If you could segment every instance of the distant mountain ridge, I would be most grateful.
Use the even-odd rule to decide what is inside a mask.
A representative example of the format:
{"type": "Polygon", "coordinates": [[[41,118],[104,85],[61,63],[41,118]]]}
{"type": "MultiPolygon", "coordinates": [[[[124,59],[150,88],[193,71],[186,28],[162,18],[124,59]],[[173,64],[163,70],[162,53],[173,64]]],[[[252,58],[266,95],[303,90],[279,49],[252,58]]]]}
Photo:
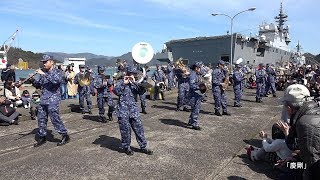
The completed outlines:
{"type": "Polygon", "coordinates": [[[87,59],[88,60],[96,58],[104,58],[108,60],[112,59],[114,57],[112,56],[96,55],[97,54],[89,53],[71,53],[55,52],[44,52],[44,54],[47,54],[53,56],[53,58],[59,61],[63,62],[64,60],[64,58],[70,58],[72,57],[83,58],[83,57],[87,59]]]}

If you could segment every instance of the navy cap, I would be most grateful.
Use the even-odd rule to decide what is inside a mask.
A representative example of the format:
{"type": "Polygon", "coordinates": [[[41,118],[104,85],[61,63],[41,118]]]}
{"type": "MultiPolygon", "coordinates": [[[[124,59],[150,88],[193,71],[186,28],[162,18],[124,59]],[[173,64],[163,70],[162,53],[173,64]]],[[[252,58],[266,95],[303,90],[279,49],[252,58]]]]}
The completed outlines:
{"type": "Polygon", "coordinates": [[[80,64],[79,67],[80,68],[85,68],[85,65],[84,64],[80,64]]]}
{"type": "Polygon", "coordinates": [[[45,56],[44,54],[42,58],[44,58],[40,61],[45,62],[49,60],[51,60],[54,58],[52,56],[45,54],[45,56]]]}
{"type": "Polygon", "coordinates": [[[220,59],[218,63],[222,65],[225,65],[225,61],[221,60],[220,59]]]}
{"type": "Polygon", "coordinates": [[[202,63],[200,62],[195,62],[195,66],[200,68],[201,66],[202,68],[202,63]]]}
{"type": "Polygon", "coordinates": [[[102,66],[98,66],[98,71],[104,71],[105,69],[106,68],[102,66]]]}
{"type": "Polygon", "coordinates": [[[266,66],[269,66],[271,64],[267,63],[266,66]]]}
{"type": "Polygon", "coordinates": [[[240,64],[235,64],[236,69],[237,68],[241,68],[243,66],[240,64]]]}
{"type": "Polygon", "coordinates": [[[127,72],[130,73],[136,73],[134,74],[138,73],[138,71],[136,67],[134,66],[128,66],[127,68],[127,72]]]}

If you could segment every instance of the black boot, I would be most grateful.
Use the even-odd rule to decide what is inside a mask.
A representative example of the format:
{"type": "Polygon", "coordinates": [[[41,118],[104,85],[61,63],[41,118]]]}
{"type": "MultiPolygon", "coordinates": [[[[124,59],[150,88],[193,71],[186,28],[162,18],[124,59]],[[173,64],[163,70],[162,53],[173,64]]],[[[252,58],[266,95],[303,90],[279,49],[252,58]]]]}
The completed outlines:
{"type": "Polygon", "coordinates": [[[70,140],[70,139],[69,135],[65,134],[67,135],[63,135],[61,140],[58,144],[57,142],[57,146],[61,146],[67,144],[70,140]]]}
{"type": "Polygon", "coordinates": [[[100,121],[103,123],[107,123],[106,117],[102,116],[100,116],[99,118],[99,122],[100,121]]]}
{"type": "Polygon", "coordinates": [[[231,115],[229,112],[225,111],[223,111],[222,115],[232,116],[231,115]]]}
{"type": "Polygon", "coordinates": [[[202,129],[198,126],[192,126],[192,129],[200,131],[202,129]]]}
{"type": "Polygon", "coordinates": [[[92,114],[92,111],[90,109],[88,113],[91,114],[92,114]]]}
{"type": "Polygon", "coordinates": [[[147,113],[144,107],[142,109],[142,113],[144,114],[148,114],[147,113]]]}
{"type": "Polygon", "coordinates": [[[108,115],[109,121],[113,121],[112,113],[108,113],[108,115]]]}
{"type": "Polygon", "coordinates": [[[183,111],[187,112],[191,112],[190,111],[186,106],[185,108],[184,106],[183,111]]]}
{"type": "Polygon", "coordinates": [[[180,107],[178,105],[176,108],[176,111],[180,111],[180,107]]]}
{"type": "Polygon", "coordinates": [[[131,149],[127,148],[128,149],[124,149],[124,153],[125,153],[130,156],[134,155],[134,153],[131,149]]]}
{"type": "Polygon", "coordinates": [[[148,155],[152,155],[153,153],[153,151],[149,149],[145,148],[140,150],[143,154],[144,153],[148,155]]]}
{"type": "Polygon", "coordinates": [[[215,110],[215,113],[214,114],[218,116],[222,116],[222,114],[218,111],[220,110],[215,110]]]}
{"type": "Polygon", "coordinates": [[[46,137],[39,137],[39,139],[37,139],[37,143],[34,144],[34,147],[38,147],[46,143],[46,137]]]}

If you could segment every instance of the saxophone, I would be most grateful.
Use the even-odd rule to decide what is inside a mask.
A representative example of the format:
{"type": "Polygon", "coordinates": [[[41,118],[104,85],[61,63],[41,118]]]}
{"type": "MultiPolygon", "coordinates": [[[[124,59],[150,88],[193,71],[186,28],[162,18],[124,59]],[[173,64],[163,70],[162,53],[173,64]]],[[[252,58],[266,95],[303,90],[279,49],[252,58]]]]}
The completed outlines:
{"type": "Polygon", "coordinates": [[[79,74],[79,84],[82,88],[84,86],[88,86],[90,85],[91,73],[86,71],[86,72],[79,74]]]}

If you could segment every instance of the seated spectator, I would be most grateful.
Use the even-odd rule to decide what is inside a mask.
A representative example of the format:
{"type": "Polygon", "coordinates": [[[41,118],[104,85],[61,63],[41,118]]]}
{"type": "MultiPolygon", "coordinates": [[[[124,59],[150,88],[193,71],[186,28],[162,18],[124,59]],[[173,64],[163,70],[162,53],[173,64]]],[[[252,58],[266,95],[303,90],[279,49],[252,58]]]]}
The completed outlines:
{"type": "Polygon", "coordinates": [[[263,131],[262,130],[259,134],[259,135],[262,139],[262,148],[259,148],[251,146],[248,148],[247,153],[249,157],[252,161],[263,160],[272,163],[273,165],[277,163],[278,160],[283,160],[287,158],[292,156],[292,151],[288,148],[286,144],[285,139],[273,139],[267,138],[267,134],[263,131]],[[269,153],[275,153],[275,155],[274,156],[269,153]]]}
{"type": "Polygon", "coordinates": [[[19,88],[16,87],[13,81],[10,81],[6,84],[5,89],[5,97],[13,103],[14,107],[21,106],[22,104],[22,102],[19,88]]]}
{"type": "Polygon", "coordinates": [[[37,90],[32,94],[32,98],[30,104],[30,111],[31,119],[34,120],[36,119],[38,110],[38,107],[40,103],[40,95],[41,93],[37,90]]]}
{"type": "Polygon", "coordinates": [[[16,109],[11,106],[11,101],[7,100],[4,96],[1,96],[0,99],[0,125],[5,126],[9,126],[7,125],[13,124],[18,125],[18,116],[20,115],[16,110],[16,109]]]}
{"type": "MultiPolygon", "coordinates": [[[[286,136],[286,142],[289,149],[299,151],[298,156],[302,159],[306,166],[306,168],[303,173],[304,179],[320,179],[320,114],[320,110],[319,103],[311,100],[309,90],[304,86],[300,84],[292,84],[285,90],[283,99],[283,112],[288,113],[283,117],[288,117],[290,120],[290,128],[284,123],[280,124],[280,128],[286,136]]],[[[287,160],[281,162],[286,164],[287,160]]]]}
{"type": "Polygon", "coordinates": [[[21,98],[24,108],[28,109],[30,107],[31,97],[28,90],[24,90],[22,94],[21,98]]]}

